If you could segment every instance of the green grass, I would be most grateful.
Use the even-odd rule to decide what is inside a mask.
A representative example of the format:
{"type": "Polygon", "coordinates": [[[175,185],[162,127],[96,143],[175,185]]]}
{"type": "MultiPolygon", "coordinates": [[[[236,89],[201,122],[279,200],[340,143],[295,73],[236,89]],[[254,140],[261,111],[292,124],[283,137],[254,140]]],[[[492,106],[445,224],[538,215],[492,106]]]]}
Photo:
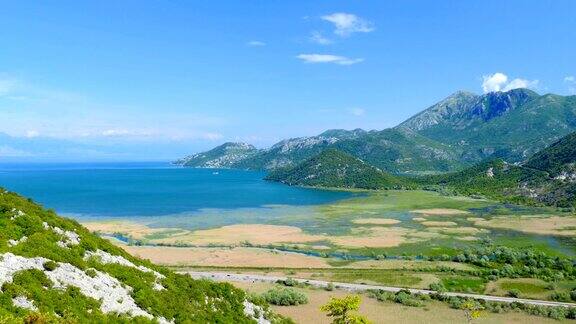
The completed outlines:
{"type": "Polygon", "coordinates": [[[548,292],[548,291],[544,285],[536,283],[522,282],[517,282],[505,281],[500,284],[500,288],[505,291],[514,290],[518,290],[524,294],[540,294],[548,292]]]}
{"type": "Polygon", "coordinates": [[[441,277],[441,281],[448,291],[460,292],[479,293],[483,293],[485,289],[485,283],[483,279],[479,278],[472,277],[466,276],[447,276],[442,278],[441,277]]]}
{"type": "Polygon", "coordinates": [[[340,201],[336,203],[319,206],[318,209],[327,217],[344,216],[361,215],[367,213],[389,211],[408,211],[418,209],[443,208],[466,210],[473,208],[481,208],[490,206],[496,203],[489,201],[479,200],[462,197],[444,196],[436,192],[416,190],[410,191],[389,190],[371,193],[364,196],[340,201]]]}
{"type": "Polygon", "coordinates": [[[416,285],[422,281],[422,279],[408,272],[400,271],[372,270],[344,270],[346,271],[337,270],[333,272],[332,279],[338,281],[362,283],[363,281],[367,283],[376,283],[384,285],[398,286],[403,287],[408,287],[416,285]]]}

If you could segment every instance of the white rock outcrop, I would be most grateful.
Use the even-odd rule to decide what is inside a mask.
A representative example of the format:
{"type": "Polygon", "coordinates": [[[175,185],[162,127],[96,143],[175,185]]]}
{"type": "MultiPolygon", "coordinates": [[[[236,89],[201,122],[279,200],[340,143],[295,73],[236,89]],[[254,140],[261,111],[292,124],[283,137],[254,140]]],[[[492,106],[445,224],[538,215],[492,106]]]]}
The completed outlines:
{"type": "Polygon", "coordinates": [[[18,272],[26,270],[36,269],[44,272],[47,277],[53,282],[54,288],[59,289],[64,289],[69,286],[73,286],[79,288],[82,294],[101,301],[101,310],[105,313],[113,313],[126,314],[130,316],[143,316],[152,320],[153,316],[140,308],[135,302],[130,294],[132,288],[123,286],[117,279],[105,273],[96,271],[96,276],[92,277],[87,275],[84,271],[68,263],[59,263],[55,270],[49,271],[44,269],[43,264],[49,260],[41,257],[29,258],[15,255],[11,253],[0,254],[0,286],[7,282],[12,282],[14,275],[18,272]]]}
{"type": "Polygon", "coordinates": [[[101,307],[102,313],[109,313],[113,312],[135,316],[143,316],[150,319],[154,317],[143,310],[138,306],[130,295],[131,291],[131,287],[125,287],[116,279],[105,273],[96,270],[96,276],[92,277],[88,276],[84,271],[67,263],[59,263],[58,267],[52,271],[44,271],[48,278],[54,283],[54,287],[64,289],[68,286],[74,286],[79,288],[82,294],[95,299],[102,301],[101,307]]]}
{"type": "Polygon", "coordinates": [[[87,260],[90,258],[95,257],[99,259],[101,263],[106,264],[117,264],[137,269],[143,272],[151,273],[155,276],[156,280],[153,287],[154,290],[159,290],[166,289],[158,282],[165,278],[165,276],[158,272],[146,267],[142,266],[137,266],[130,261],[121,256],[112,255],[109,253],[101,250],[97,250],[96,252],[87,251],[85,254],[84,259],[87,260]]]}
{"type": "Polygon", "coordinates": [[[8,245],[11,247],[13,247],[21,243],[25,242],[28,239],[25,235],[18,240],[9,239],[8,241],[8,245]]]}
{"type": "Polygon", "coordinates": [[[80,244],[80,237],[76,232],[72,231],[66,231],[60,228],[55,226],[53,227],[49,225],[45,222],[43,222],[43,226],[45,230],[51,230],[55,233],[62,236],[64,238],[56,243],[58,246],[64,248],[68,248],[72,246],[80,244]]]}
{"type": "Polygon", "coordinates": [[[25,216],[25,213],[22,211],[15,208],[12,209],[13,216],[11,216],[11,220],[14,220],[19,217],[25,216]]]}
{"type": "Polygon", "coordinates": [[[28,300],[25,296],[18,296],[12,299],[13,306],[26,309],[33,311],[37,311],[39,309],[34,305],[33,301],[28,300]]]}
{"type": "Polygon", "coordinates": [[[252,318],[256,320],[258,324],[271,324],[271,322],[264,317],[264,312],[262,308],[246,300],[243,303],[245,315],[252,318]]]}
{"type": "Polygon", "coordinates": [[[492,167],[490,167],[486,172],[487,177],[492,178],[494,177],[494,168],[492,167]]]}
{"type": "Polygon", "coordinates": [[[15,255],[11,253],[6,253],[4,254],[0,254],[0,287],[5,283],[11,283],[14,275],[15,274],[20,271],[28,270],[33,269],[43,270],[43,264],[48,260],[44,258],[26,258],[15,255]]]}

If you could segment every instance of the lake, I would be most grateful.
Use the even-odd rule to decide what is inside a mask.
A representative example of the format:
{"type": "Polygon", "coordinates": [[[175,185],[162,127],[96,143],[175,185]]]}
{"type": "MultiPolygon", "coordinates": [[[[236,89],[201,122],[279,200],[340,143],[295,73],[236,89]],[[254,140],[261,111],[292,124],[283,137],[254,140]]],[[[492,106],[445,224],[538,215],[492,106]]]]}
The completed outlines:
{"type": "Polygon", "coordinates": [[[186,218],[187,227],[193,225],[203,227],[237,222],[236,217],[248,218],[252,215],[258,214],[258,218],[278,216],[278,209],[273,206],[302,207],[323,204],[351,197],[355,194],[345,192],[293,187],[263,180],[265,173],[252,171],[181,168],[164,163],[105,163],[35,164],[0,164],[0,186],[30,198],[63,215],[85,220],[120,218],[140,219],[144,218],[148,221],[160,222],[160,218],[166,217],[165,221],[182,222],[182,217],[186,218]],[[223,216],[227,219],[215,219],[223,216]]]}

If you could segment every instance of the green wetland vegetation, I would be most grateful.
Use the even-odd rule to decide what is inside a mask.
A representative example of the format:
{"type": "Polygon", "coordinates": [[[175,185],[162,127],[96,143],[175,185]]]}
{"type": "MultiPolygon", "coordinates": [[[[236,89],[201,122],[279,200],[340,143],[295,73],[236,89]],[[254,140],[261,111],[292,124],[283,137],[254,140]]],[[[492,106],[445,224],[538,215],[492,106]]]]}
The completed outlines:
{"type": "MultiPolygon", "coordinates": [[[[388,191],[367,192],[360,196],[307,209],[305,215],[298,214],[299,210],[292,210],[283,217],[271,220],[269,224],[295,226],[312,235],[326,234],[336,237],[356,238],[363,237],[369,245],[372,239],[403,231],[393,246],[346,246],[347,241],[332,241],[328,239],[314,242],[257,244],[246,241],[239,245],[271,250],[294,252],[326,259],[330,267],[322,269],[292,268],[195,267],[209,271],[263,272],[268,273],[282,272],[290,276],[341,282],[350,282],[416,288],[432,288],[440,286],[443,291],[485,294],[573,302],[572,296],[576,296],[575,237],[564,233],[564,226],[570,227],[575,215],[553,208],[507,204],[485,199],[443,195],[437,192],[392,190],[388,191]],[[554,216],[553,227],[532,227],[533,218],[544,224],[554,216]],[[501,219],[521,219],[509,226],[501,219]],[[370,233],[374,227],[379,230],[373,238],[370,233]]],[[[134,242],[140,244],[155,244],[151,241],[134,242]]],[[[180,246],[200,246],[191,242],[180,246]]]]}

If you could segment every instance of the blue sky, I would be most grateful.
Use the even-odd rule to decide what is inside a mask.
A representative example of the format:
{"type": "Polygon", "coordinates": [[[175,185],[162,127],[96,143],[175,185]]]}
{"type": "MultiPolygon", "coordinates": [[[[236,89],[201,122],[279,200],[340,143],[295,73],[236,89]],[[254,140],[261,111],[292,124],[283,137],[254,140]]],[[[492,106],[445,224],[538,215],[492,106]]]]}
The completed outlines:
{"type": "Polygon", "coordinates": [[[576,1],[568,1],[160,1],[126,1],[3,1],[0,15],[0,134],[0,157],[33,160],[49,158],[99,160],[138,160],[169,159],[208,148],[226,141],[246,141],[263,148],[283,138],[314,135],[331,128],[383,129],[394,125],[459,89],[479,93],[518,87],[530,87],[541,93],[576,94],[576,1]],[[38,143],[44,143],[44,152],[38,151],[38,143]]]}

